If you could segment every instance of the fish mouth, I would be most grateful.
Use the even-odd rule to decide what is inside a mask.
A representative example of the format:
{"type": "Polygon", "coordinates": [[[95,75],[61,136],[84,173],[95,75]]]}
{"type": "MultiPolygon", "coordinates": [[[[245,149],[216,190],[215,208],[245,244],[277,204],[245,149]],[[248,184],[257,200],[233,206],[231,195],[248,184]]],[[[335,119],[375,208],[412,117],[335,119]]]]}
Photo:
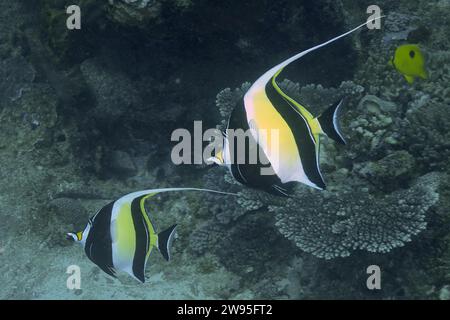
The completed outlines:
{"type": "Polygon", "coordinates": [[[71,234],[70,233],[66,233],[65,236],[66,240],[73,241],[74,241],[74,240],[71,234]]]}

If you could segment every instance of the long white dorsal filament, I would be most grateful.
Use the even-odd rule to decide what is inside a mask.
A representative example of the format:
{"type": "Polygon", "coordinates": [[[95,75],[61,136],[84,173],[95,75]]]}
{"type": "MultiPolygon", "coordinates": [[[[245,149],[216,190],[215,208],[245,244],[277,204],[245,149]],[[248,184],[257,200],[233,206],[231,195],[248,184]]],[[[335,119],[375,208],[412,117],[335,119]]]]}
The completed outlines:
{"type": "Polygon", "coordinates": [[[385,16],[381,16],[370,20],[364,23],[345,33],[335,37],[323,43],[306,50],[290,58],[284,62],[280,64],[278,69],[283,68],[292,62],[312,51],[316,50],[327,45],[340,39],[354,32],[368,24],[379,19],[383,18],[385,16]]]}
{"type": "Polygon", "coordinates": [[[268,71],[255,82],[248,92],[252,92],[251,91],[253,87],[258,87],[265,84],[281,69],[282,69],[291,63],[297,60],[307,54],[313,51],[323,47],[344,37],[352,33],[374,21],[381,19],[386,16],[381,16],[373,19],[368,20],[364,23],[345,33],[335,37],[329,40],[318,45],[301,52],[293,56],[272,68],[268,71]]]}
{"type": "Polygon", "coordinates": [[[176,191],[193,191],[208,192],[226,195],[238,196],[238,194],[234,193],[225,192],[216,190],[197,188],[160,188],[158,189],[151,189],[134,192],[128,195],[128,196],[133,198],[148,194],[157,193],[167,192],[176,191]]]}

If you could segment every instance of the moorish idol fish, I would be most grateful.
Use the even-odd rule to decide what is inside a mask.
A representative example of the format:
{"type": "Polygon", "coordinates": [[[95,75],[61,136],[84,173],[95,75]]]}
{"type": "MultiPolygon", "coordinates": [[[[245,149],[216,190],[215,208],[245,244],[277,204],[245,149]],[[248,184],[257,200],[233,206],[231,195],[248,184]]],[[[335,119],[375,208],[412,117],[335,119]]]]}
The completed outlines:
{"type": "Polygon", "coordinates": [[[168,261],[170,260],[170,248],[176,228],[176,224],[157,234],[155,228],[149,218],[144,206],[145,200],[161,192],[178,191],[184,191],[188,190],[210,192],[229,195],[237,195],[235,194],[207,189],[187,188],[166,188],[164,189],[153,189],[134,192],[126,195],[106,205],[90,218],[84,230],[80,232],[67,233],[67,238],[81,244],[84,248],[85,252],[89,259],[102,269],[107,274],[116,277],[116,270],[124,271],[140,282],[145,283],[145,268],[150,254],[153,248],[157,248],[164,258],[168,261]]]}
{"type": "Polygon", "coordinates": [[[299,182],[321,190],[326,188],[319,166],[320,140],[320,135],[325,135],[341,144],[346,144],[339,127],[338,116],[343,104],[343,99],[330,106],[326,111],[317,117],[313,116],[304,106],[287,95],[278,85],[276,79],[285,67],[307,54],[348,35],[363,27],[373,19],[347,32],[321,44],[297,54],[272,68],[257,79],[246,93],[242,103],[233,110],[228,120],[227,129],[224,134],[222,148],[209,160],[217,164],[226,166],[237,181],[247,186],[263,190],[279,196],[290,196],[293,183],[299,182]],[[250,130],[251,134],[245,142],[244,148],[240,147],[235,135],[231,138],[230,132],[239,129],[250,130]],[[251,146],[257,145],[257,162],[249,163],[249,157],[252,153],[251,146]],[[240,151],[245,149],[245,161],[239,160],[238,146],[240,151]],[[262,173],[261,169],[271,167],[273,174],[262,173]],[[267,133],[263,138],[259,137],[262,129],[267,133]],[[269,133],[277,130],[276,139],[269,133]]]}

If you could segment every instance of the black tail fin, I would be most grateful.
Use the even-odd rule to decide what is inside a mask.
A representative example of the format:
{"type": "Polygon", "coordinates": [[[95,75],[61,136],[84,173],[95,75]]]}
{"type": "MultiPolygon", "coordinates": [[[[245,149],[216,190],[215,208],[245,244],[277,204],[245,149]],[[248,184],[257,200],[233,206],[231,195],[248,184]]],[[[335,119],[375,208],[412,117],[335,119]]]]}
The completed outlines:
{"type": "Polygon", "coordinates": [[[167,261],[171,260],[170,259],[170,246],[171,246],[177,225],[176,224],[163,231],[158,234],[158,248],[160,252],[167,261]]]}
{"type": "Polygon", "coordinates": [[[332,105],[319,116],[318,119],[323,132],[330,138],[337,142],[345,145],[346,142],[341,133],[338,119],[342,105],[343,105],[344,99],[341,99],[340,101],[332,105]]]}

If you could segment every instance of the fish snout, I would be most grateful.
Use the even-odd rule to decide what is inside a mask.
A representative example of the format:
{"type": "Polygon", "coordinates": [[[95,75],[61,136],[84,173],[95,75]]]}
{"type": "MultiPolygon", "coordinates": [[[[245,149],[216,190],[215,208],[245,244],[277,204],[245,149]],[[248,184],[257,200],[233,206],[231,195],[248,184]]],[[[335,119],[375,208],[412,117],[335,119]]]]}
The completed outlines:
{"type": "Polygon", "coordinates": [[[75,242],[77,238],[75,234],[73,233],[66,233],[66,240],[67,240],[75,242]]]}

